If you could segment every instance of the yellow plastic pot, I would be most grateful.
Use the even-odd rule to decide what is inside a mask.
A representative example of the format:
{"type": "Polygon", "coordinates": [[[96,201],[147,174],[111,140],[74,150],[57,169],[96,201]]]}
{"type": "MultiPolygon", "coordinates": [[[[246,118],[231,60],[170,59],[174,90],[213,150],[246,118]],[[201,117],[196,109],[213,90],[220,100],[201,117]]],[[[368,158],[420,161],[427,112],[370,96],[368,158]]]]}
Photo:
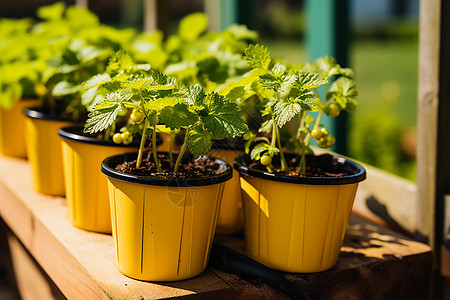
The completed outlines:
{"type": "Polygon", "coordinates": [[[111,233],[111,222],[109,202],[107,180],[100,170],[100,164],[106,157],[126,152],[139,147],[138,143],[134,143],[127,145],[122,144],[118,145],[111,141],[104,141],[83,133],[83,127],[71,126],[73,127],[65,127],[59,130],[59,134],[62,139],[62,146],[65,186],[69,217],[73,225],[86,230],[104,233],[111,233]]]}
{"type": "Polygon", "coordinates": [[[25,117],[22,112],[25,107],[36,105],[39,103],[39,99],[22,99],[17,101],[11,109],[0,108],[0,154],[10,156],[21,158],[26,158],[27,154],[24,130],[25,132],[25,117]]]}
{"type": "MultiPolygon", "coordinates": [[[[243,218],[240,183],[239,178],[239,173],[235,170],[233,170],[233,177],[228,181],[225,184],[222,201],[220,209],[216,232],[218,234],[234,234],[243,230],[243,218]]],[[[218,158],[225,161],[229,164],[232,165],[235,158],[244,153],[238,148],[228,147],[222,146],[224,147],[217,147],[210,150],[208,154],[209,156],[218,158]]]]}
{"type": "Polygon", "coordinates": [[[45,114],[36,109],[25,109],[24,112],[26,116],[25,123],[25,134],[27,146],[28,157],[32,170],[32,174],[35,190],[41,193],[58,196],[65,196],[61,144],[58,134],[58,130],[62,127],[68,126],[74,123],[69,120],[45,114]]]}
{"type": "Polygon", "coordinates": [[[247,156],[240,156],[235,161],[234,167],[239,171],[241,184],[247,246],[247,254],[254,259],[271,268],[287,272],[300,273],[307,273],[323,271],[333,267],[337,262],[344,236],[348,223],[358,183],[365,179],[366,173],[362,166],[352,161],[341,158],[335,159],[356,173],[345,177],[300,177],[276,175],[245,167],[249,161],[247,156]]]}
{"type": "Polygon", "coordinates": [[[143,176],[133,176],[120,173],[113,169],[116,164],[136,158],[136,153],[109,157],[102,162],[102,172],[108,176],[114,242],[118,263],[118,268],[123,274],[136,279],[150,281],[172,281],[181,280],[193,277],[203,272],[207,266],[225,181],[232,177],[232,168],[223,161],[216,161],[226,170],[220,175],[204,179],[196,179],[176,180],[154,179],[143,176]]]}

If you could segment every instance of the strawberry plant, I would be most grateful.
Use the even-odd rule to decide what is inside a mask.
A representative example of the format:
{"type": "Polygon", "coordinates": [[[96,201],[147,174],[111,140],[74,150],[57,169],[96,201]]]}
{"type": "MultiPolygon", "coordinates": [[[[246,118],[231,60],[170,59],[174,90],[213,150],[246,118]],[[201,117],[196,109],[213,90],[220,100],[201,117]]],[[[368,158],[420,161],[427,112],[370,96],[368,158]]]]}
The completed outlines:
{"type": "Polygon", "coordinates": [[[248,95],[255,95],[260,99],[261,114],[264,118],[264,121],[257,131],[260,133],[248,132],[243,136],[247,140],[246,151],[252,160],[259,161],[270,172],[279,172],[286,173],[290,172],[288,164],[283,153],[283,147],[289,143],[298,151],[301,157],[299,164],[300,174],[305,175],[306,169],[306,162],[305,158],[307,153],[313,154],[313,150],[309,146],[311,138],[315,138],[319,147],[326,148],[332,147],[336,140],[323,126],[320,122],[323,114],[334,117],[338,116],[343,109],[350,112],[356,108],[357,103],[354,97],[358,94],[351,78],[353,74],[352,70],[341,67],[332,57],[324,57],[308,63],[299,69],[279,63],[273,61],[267,49],[260,45],[250,45],[245,51],[245,58],[253,69],[239,80],[229,84],[221,93],[225,95],[237,94],[241,97],[248,97],[248,95]],[[296,117],[299,125],[293,131],[289,140],[283,140],[279,129],[288,128],[287,124],[296,117]],[[279,155],[280,165],[275,167],[272,159],[279,155]],[[311,116],[310,112],[318,112],[317,117],[311,116]],[[318,89],[324,87],[322,96],[318,89]],[[339,77],[335,81],[331,82],[335,77],[339,77]]]}
{"type": "Polygon", "coordinates": [[[92,108],[85,126],[85,133],[96,133],[107,129],[113,124],[119,114],[125,109],[131,109],[138,114],[136,130],[142,135],[136,165],[137,170],[141,165],[146,139],[151,139],[152,154],[158,173],[162,173],[156,148],[156,141],[157,125],[161,123],[172,130],[185,130],[184,141],[176,161],[170,155],[170,160],[173,173],[177,173],[182,158],[185,152],[190,151],[195,158],[206,155],[212,144],[212,140],[231,138],[242,135],[247,129],[243,115],[238,106],[225,97],[213,92],[207,94],[201,86],[185,86],[178,82],[174,77],[170,77],[155,69],[151,69],[143,73],[142,71],[132,72],[123,80],[116,77],[115,81],[107,76],[97,77],[98,83],[93,80],[86,84],[92,87],[97,84],[110,91],[105,95],[103,100],[96,103],[92,108]]]}

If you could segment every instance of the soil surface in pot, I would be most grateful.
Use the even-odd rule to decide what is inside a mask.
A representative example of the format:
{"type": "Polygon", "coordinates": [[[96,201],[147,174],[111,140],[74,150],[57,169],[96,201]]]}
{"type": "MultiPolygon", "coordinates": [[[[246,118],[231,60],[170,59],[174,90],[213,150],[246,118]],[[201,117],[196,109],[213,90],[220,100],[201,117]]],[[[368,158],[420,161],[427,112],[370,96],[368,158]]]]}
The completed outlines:
{"type": "MultiPolygon", "coordinates": [[[[320,155],[306,155],[306,175],[301,174],[300,165],[301,156],[290,157],[286,157],[289,169],[290,170],[286,173],[280,171],[281,168],[279,159],[273,159],[274,172],[272,173],[283,175],[305,177],[339,177],[352,175],[357,173],[356,171],[339,162],[330,154],[324,154],[320,155]]],[[[267,172],[267,168],[258,161],[250,163],[247,167],[267,172]]]]}
{"type": "MultiPolygon", "coordinates": [[[[162,173],[158,173],[153,158],[152,152],[148,152],[144,153],[141,165],[139,169],[136,169],[136,160],[126,161],[123,163],[116,166],[115,170],[122,173],[141,176],[148,176],[156,178],[173,179],[207,178],[212,176],[216,176],[226,171],[226,168],[222,165],[216,163],[215,160],[205,156],[196,160],[191,154],[185,154],[182,159],[177,173],[173,173],[168,154],[158,154],[162,171],[162,173]]],[[[173,162],[175,163],[177,158],[177,154],[173,154],[173,162]]]]}

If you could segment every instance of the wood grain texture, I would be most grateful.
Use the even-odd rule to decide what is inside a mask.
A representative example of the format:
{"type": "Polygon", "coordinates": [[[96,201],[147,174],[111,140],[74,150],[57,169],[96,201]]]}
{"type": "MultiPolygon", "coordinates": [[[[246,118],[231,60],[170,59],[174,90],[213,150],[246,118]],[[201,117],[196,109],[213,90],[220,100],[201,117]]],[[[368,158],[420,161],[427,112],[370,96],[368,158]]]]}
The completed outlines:
{"type": "Polygon", "coordinates": [[[440,44],[441,0],[429,0],[425,1],[420,1],[419,46],[418,97],[418,138],[417,161],[418,205],[419,205],[418,226],[421,230],[422,234],[428,237],[433,248],[440,245],[434,245],[434,229],[436,194],[437,135],[438,131],[439,83],[440,44]]]}
{"type": "MultiPolygon", "coordinates": [[[[253,299],[287,299],[286,295],[256,280],[249,279],[245,280],[235,275],[209,268],[205,273],[193,279],[170,283],[153,283],[134,280],[123,275],[117,269],[112,237],[108,235],[84,231],[76,228],[68,222],[65,198],[44,196],[36,193],[31,186],[30,170],[27,161],[10,158],[0,157],[0,216],[43,269],[68,299],[163,299],[180,297],[184,298],[253,299]]],[[[355,216],[352,216],[337,266],[328,271],[314,274],[282,274],[288,279],[297,283],[314,299],[403,299],[398,295],[411,297],[407,299],[424,299],[430,288],[429,281],[431,269],[431,251],[428,246],[414,241],[355,216]]],[[[216,237],[217,242],[244,253],[245,242],[242,237],[216,237]]]]}

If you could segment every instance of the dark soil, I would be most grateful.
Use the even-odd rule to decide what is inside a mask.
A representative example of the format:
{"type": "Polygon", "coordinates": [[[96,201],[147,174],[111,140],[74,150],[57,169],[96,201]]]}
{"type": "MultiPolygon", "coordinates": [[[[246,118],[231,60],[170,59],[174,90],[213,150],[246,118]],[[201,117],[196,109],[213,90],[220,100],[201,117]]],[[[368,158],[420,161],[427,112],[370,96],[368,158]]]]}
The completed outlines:
{"type": "MultiPolygon", "coordinates": [[[[177,173],[173,173],[173,168],[171,168],[168,154],[158,154],[159,159],[162,171],[162,173],[158,173],[153,158],[152,152],[147,152],[143,154],[143,159],[139,169],[136,169],[136,160],[125,162],[116,166],[115,170],[122,173],[141,176],[148,176],[156,178],[173,179],[209,178],[209,177],[218,175],[225,172],[225,167],[217,163],[213,160],[207,157],[196,159],[191,155],[187,154],[183,157],[177,173]]],[[[177,154],[173,154],[173,162],[175,163],[177,158],[177,154]]]]}
{"type": "MultiPolygon", "coordinates": [[[[310,155],[306,155],[306,174],[305,176],[301,173],[300,164],[301,156],[297,156],[287,155],[286,158],[288,164],[289,170],[287,173],[280,171],[281,167],[278,159],[274,159],[273,164],[275,174],[293,176],[308,177],[339,177],[352,175],[357,173],[355,170],[335,160],[332,155],[328,154],[316,155],[318,156],[310,155]]],[[[267,169],[259,161],[250,163],[247,167],[267,172],[267,169]]]]}

